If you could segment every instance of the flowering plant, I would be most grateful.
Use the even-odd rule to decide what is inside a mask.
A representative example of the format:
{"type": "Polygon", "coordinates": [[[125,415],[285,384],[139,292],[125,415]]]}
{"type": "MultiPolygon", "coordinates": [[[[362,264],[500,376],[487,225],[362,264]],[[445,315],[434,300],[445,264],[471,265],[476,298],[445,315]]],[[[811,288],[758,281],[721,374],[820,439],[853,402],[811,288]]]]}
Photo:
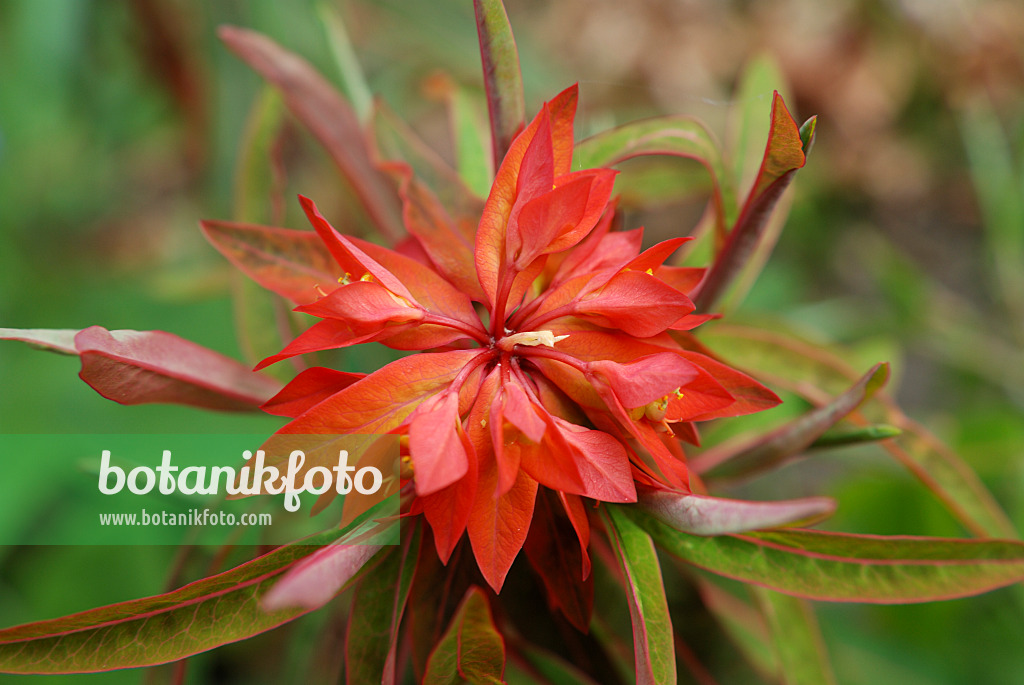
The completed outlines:
{"type": "Polygon", "coordinates": [[[165,594],[0,631],[0,670],[25,673],[89,672],[166,663],[257,634],[318,608],[348,588],[345,673],[348,682],[675,682],[678,667],[705,674],[672,627],[687,618],[670,604],[662,574],[689,585],[735,637],[754,668],[771,681],[831,681],[805,599],[886,603],[927,601],[978,593],[1024,579],[1024,545],[1012,541],[871,537],[789,528],[825,519],[836,505],[825,497],[758,503],[710,496],[711,487],[751,477],[818,446],[879,440],[931,485],[969,528],[988,537],[1014,538],[1015,533],[970,475],[929,472],[935,449],[932,438],[905,419],[880,391],[889,373],[884,363],[859,376],[820,350],[758,331],[715,326],[716,306],[760,249],[775,206],[813,146],[815,119],[799,126],[776,93],[762,162],[743,203],[736,202],[716,143],[695,120],[673,117],[634,122],[575,144],[576,85],[553,96],[527,124],[515,45],[500,1],[477,0],[476,11],[490,124],[493,177],[478,196],[479,176],[458,175],[383,108],[366,135],[349,105],[309,65],[257,33],[225,28],[223,41],[280,91],[289,110],[325,145],[390,248],[338,232],[309,198],[298,199],[314,231],[223,221],[202,222],[209,242],[255,281],[318,320],[251,372],[239,363],[164,332],[77,331],[1,330],[3,336],[80,356],[83,381],[119,403],[178,402],[213,409],[257,409],[290,419],[272,439],[398,433],[402,460],[394,481],[402,504],[399,524],[374,507],[342,525],[165,594]],[[643,229],[625,230],[613,195],[616,164],[650,154],[697,159],[711,176],[711,201],[699,240],[714,253],[707,267],[685,266],[678,255],[698,241],[678,236],[643,249],[643,229]],[[686,456],[701,444],[698,423],[757,412],[778,405],[779,397],[754,377],[808,397],[817,407],[789,424],[686,456]],[[320,366],[305,368],[283,387],[259,370],[279,361],[368,343],[411,353],[367,374],[320,366]],[[752,346],[772,362],[747,374],[722,360],[716,341],[738,355],[752,346]],[[830,394],[786,374],[793,359],[810,360],[830,394]],[[628,611],[629,639],[597,588],[615,588],[628,611]],[[550,613],[524,615],[517,596],[542,588],[550,613]],[[712,576],[749,583],[756,603],[743,602],[712,576]],[[400,526],[399,544],[387,545],[374,534],[400,526]],[[655,544],[687,566],[662,565],[655,544]],[[846,418],[857,427],[840,434],[829,430],[846,418]]]}

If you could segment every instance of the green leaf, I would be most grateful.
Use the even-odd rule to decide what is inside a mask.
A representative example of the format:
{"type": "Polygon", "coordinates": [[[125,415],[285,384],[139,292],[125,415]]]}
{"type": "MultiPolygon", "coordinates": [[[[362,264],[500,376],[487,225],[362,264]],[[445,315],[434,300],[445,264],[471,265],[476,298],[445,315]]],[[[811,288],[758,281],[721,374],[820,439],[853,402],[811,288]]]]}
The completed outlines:
{"type": "Polygon", "coordinates": [[[710,581],[697,575],[696,577],[698,591],[706,608],[719,623],[729,638],[754,669],[763,677],[774,681],[778,672],[778,661],[764,617],[759,610],[710,581]]]}
{"type": "Polygon", "coordinates": [[[360,121],[365,121],[369,118],[372,106],[373,96],[352,46],[339,11],[326,2],[317,2],[316,13],[323,26],[329,48],[341,78],[341,88],[348,101],[350,102],[360,121]]]}
{"type": "Polygon", "coordinates": [[[805,600],[760,588],[754,588],[755,595],[758,599],[771,632],[780,668],[781,682],[787,685],[835,685],[835,679],[813,610],[805,600]]]}
{"type": "MultiPolygon", "coordinates": [[[[982,215],[985,243],[989,259],[995,267],[993,282],[1018,326],[1018,332],[1024,332],[1020,320],[1024,313],[1024,205],[1024,170],[1020,170],[1013,158],[1014,144],[1009,140],[990,99],[976,96],[968,101],[961,114],[960,128],[968,160],[971,179],[982,215]]],[[[1024,164],[1024,156],[1017,162],[1024,164]]]]}
{"type": "Polygon", "coordinates": [[[281,221],[283,197],[273,171],[275,165],[273,148],[281,132],[285,114],[284,103],[279,93],[266,85],[250,110],[234,173],[233,215],[238,221],[273,223],[281,221]]]}
{"type": "Polygon", "coordinates": [[[633,627],[636,679],[637,685],[651,685],[672,684],[676,682],[676,668],[673,632],[659,562],[650,536],[623,512],[623,508],[609,505],[601,510],[626,586],[628,604],[633,627]]]}
{"type": "Polygon", "coordinates": [[[889,375],[889,364],[877,364],[846,391],[825,405],[813,410],[769,433],[737,447],[730,446],[709,450],[691,462],[691,468],[709,480],[733,480],[759,474],[776,467],[788,459],[801,453],[830,428],[871,397],[887,383],[889,375]]]}
{"type": "Polygon", "coordinates": [[[474,5],[491,126],[494,169],[498,168],[513,140],[525,125],[525,104],[518,52],[505,9],[501,0],[474,0],[474,5]]]}
{"type": "Polygon", "coordinates": [[[525,659],[546,682],[552,685],[596,685],[594,680],[557,655],[534,645],[522,645],[519,650],[525,659]]]}
{"type": "Polygon", "coordinates": [[[907,603],[931,601],[974,595],[1024,580],[1024,543],[1010,541],[852,535],[803,530],[771,531],[714,537],[700,537],[678,531],[635,506],[627,510],[637,523],[652,536],[656,543],[670,553],[691,564],[720,575],[810,599],[873,603],[907,603]]]}
{"type": "Polygon", "coordinates": [[[733,186],[725,172],[718,144],[707,129],[696,119],[683,116],[667,116],[632,122],[598,134],[580,142],[574,151],[573,162],[575,168],[610,167],[626,160],[642,156],[665,155],[695,160],[705,168],[710,176],[713,188],[712,199],[717,225],[724,231],[726,208],[735,202],[733,186]]]}
{"type": "Polygon", "coordinates": [[[384,685],[393,685],[395,678],[398,632],[414,575],[422,536],[420,525],[413,525],[400,546],[387,550],[385,558],[356,585],[348,624],[346,644],[346,663],[347,683],[359,683],[380,682],[384,685]]]}
{"type": "Polygon", "coordinates": [[[487,155],[486,148],[487,133],[482,116],[478,115],[477,102],[466,90],[451,83],[447,97],[453,135],[457,169],[460,176],[468,187],[479,197],[487,197],[494,175],[493,160],[487,155]]]}
{"type": "Polygon", "coordinates": [[[494,626],[486,596],[480,588],[474,586],[470,588],[456,612],[445,634],[429,657],[423,685],[456,685],[467,681],[475,685],[490,685],[502,682],[505,663],[505,649],[503,639],[494,626]]]}
{"type": "Polygon", "coordinates": [[[807,450],[825,449],[885,440],[899,436],[903,433],[899,428],[886,424],[876,424],[858,428],[846,429],[836,429],[827,431],[819,437],[809,446],[807,450]]]}
{"type": "Polygon", "coordinates": [[[267,37],[255,32],[225,25],[219,31],[219,36],[231,50],[281,92],[286,106],[297,119],[305,125],[324,147],[355,191],[368,215],[379,230],[392,241],[397,241],[404,233],[398,199],[386,178],[377,171],[370,157],[367,142],[356,114],[342,96],[306,61],[283,48],[267,37]]]}
{"type": "Polygon", "coordinates": [[[229,571],[197,581],[170,593],[111,605],[56,619],[27,624],[0,631],[0,672],[30,674],[82,673],[153,665],[173,661],[264,632],[307,613],[308,608],[292,608],[269,612],[260,608],[260,600],[285,572],[326,545],[336,543],[383,511],[390,511],[394,505],[390,501],[365,513],[343,530],[331,530],[275,550],[229,571]]]}
{"type": "Polygon", "coordinates": [[[693,296],[698,312],[712,311],[730,285],[743,269],[752,254],[761,242],[775,207],[797,170],[804,166],[806,158],[798,126],[789,113],[781,97],[776,91],[773,101],[771,117],[771,129],[759,172],[735,223],[703,282],[693,296]]]}
{"type": "MultiPolygon", "coordinates": [[[[884,421],[899,429],[901,434],[880,444],[938,497],[956,518],[969,530],[978,535],[1012,539],[1019,537],[1008,518],[974,472],[950,449],[920,425],[906,417],[891,398],[881,392],[861,407],[865,425],[884,421]]],[[[839,392],[844,386],[857,379],[857,372],[848,365],[831,348],[803,340],[794,334],[738,326],[717,324],[702,331],[702,341],[739,367],[758,370],[758,377],[776,387],[789,390],[820,406],[830,401],[830,394],[839,392]]]]}

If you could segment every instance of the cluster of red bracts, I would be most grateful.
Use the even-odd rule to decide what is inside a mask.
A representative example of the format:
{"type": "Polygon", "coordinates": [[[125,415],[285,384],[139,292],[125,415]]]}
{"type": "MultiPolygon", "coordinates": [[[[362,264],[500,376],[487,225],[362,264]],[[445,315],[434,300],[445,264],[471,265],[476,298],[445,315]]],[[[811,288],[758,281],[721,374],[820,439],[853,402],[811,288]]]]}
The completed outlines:
{"type": "Polygon", "coordinates": [[[527,537],[540,485],[555,492],[578,537],[587,575],[589,526],[583,498],[612,502],[636,501],[635,483],[688,491],[689,485],[681,441],[696,442],[695,421],[747,413],[774,405],[779,399],[752,379],[687,346],[684,332],[704,322],[687,295],[703,277],[703,270],[664,265],[686,238],[667,240],[641,253],[642,230],[611,231],[614,207],[611,195],[615,172],[605,169],[571,171],[576,87],[554,98],[515,140],[500,167],[482,214],[472,251],[456,245],[442,254],[436,244],[395,251],[338,234],[305,197],[302,207],[342,273],[336,287],[297,309],[323,319],[262,365],[307,352],[377,341],[400,350],[423,350],[365,376],[315,368],[303,372],[266,406],[269,411],[294,418],[282,431],[295,434],[407,433],[415,495],[412,513],[422,512],[430,524],[439,556],[445,563],[466,531],[483,576],[498,591],[527,537]]]}

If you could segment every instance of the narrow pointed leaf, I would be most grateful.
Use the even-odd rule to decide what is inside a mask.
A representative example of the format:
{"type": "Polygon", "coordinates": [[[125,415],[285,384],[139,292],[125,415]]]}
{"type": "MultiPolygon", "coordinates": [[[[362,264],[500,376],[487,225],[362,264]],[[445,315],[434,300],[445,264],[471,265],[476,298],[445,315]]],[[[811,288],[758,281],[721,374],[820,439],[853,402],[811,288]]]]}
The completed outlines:
{"type": "Polygon", "coordinates": [[[696,536],[681,532],[635,507],[628,512],[661,548],[687,562],[720,575],[809,599],[889,604],[933,601],[975,595],[1024,580],[1024,543],[1012,541],[852,535],[803,530],[759,532],[711,537],[696,536]]]}
{"type": "Polygon", "coordinates": [[[886,424],[877,424],[858,428],[829,430],[816,439],[812,444],[808,446],[808,450],[825,449],[885,440],[899,436],[903,433],[899,428],[886,424]]]}
{"type": "Polygon", "coordinates": [[[482,590],[477,587],[471,587],[456,612],[445,634],[430,656],[423,681],[424,685],[458,685],[465,682],[475,685],[491,685],[502,683],[505,664],[505,649],[502,637],[494,626],[487,600],[482,590]]]}
{"type": "Polygon", "coordinates": [[[836,681],[813,610],[806,600],[778,593],[762,588],[755,588],[754,593],[758,599],[772,635],[775,649],[780,667],[781,681],[785,685],[834,685],[836,681]]]}
{"type": "MultiPolygon", "coordinates": [[[[975,534],[1004,538],[1017,538],[1018,534],[1005,513],[978,477],[958,455],[920,425],[906,417],[891,398],[880,392],[875,398],[864,404],[859,412],[865,416],[864,423],[883,421],[901,430],[901,434],[880,444],[938,497],[954,516],[975,534]]],[[[802,340],[795,334],[781,334],[739,326],[719,325],[702,335],[702,340],[724,354],[733,362],[745,368],[772,369],[772,375],[764,374],[775,386],[790,390],[815,403],[824,404],[829,401],[829,393],[839,392],[844,385],[857,379],[857,374],[828,347],[802,340]]]]}
{"type": "Polygon", "coordinates": [[[153,665],[173,661],[264,632],[308,612],[307,608],[293,608],[268,612],[259,606],[260,600],[285,572],[327,544],[337,541],[375,515],[374,510],[359,518],[344,530],[332,530],[278,549],[231,570],[193,583],[166,594],[111,605],[56,619],[23,625],[0,631],[0,673],[82,673],[153,665]]]}
{"type": "Polygon", "coordinates": [[[393,685],[396,681],[396,657],[399,626],[402,620],[416,568],[422,534],[420,526],[416,525],[404,534],[401,545],[388,550],[386,558],[360,581],[356,587],[348,623],[345,658],[347,683],[380,682],[384,685],[393,685]]]}
{"type": "Polygon", "coordinates": [[[625,583],[633,631],[636,677],[637,685],[663,685],[676,683],[676,670],[673,631],[658,559],[651,537],[618,507],[613,505],[605,508],[602,513],[625,583]]]}
{"type": "Polygon", "coordinates": [[[739,274],[750,255],[758,245],[773,209],[792,179],[795,171],[804,166],[806,157],[799,129],[777,92],[773,100],[771,130],[760,170],[750,192],[724,246],[694,296],[698,311],[707,312],[713,309],[734,279],[739,274]]]}
{"type": "Polygon", "coordinates": [[[308,62],[283,48],[267,37],[255,32],[225,25],[218,34],[228,47],[265,79],[281,91],[286,105],[295,117],[307,127],[325,148],[356,192],[368,215],[379,229],[393,241],[404,234],[397,197],[385,178],[376,170],[370,158],[365,138],[355,112],[345,100],[308,62]]]}
{"type": "Polygon", "coordinates": [[[696,535],[710,536],[808,523],[821,520],[835,511],[836,503],[831,498],[819,497],[770,502],[752,502],[689,494],[668,490],[657,490],[646,488],[640,491],[639,505],[646,511],[665,523],[678,530],[696,535]]]}
{"type": "Polygon", "coordinates": [[[523,127],[525,120],[525,105],[518,53],[506,12],[501,0],[474,0],[474,5],[491,126],[494,168],[498,168],[513,139],[523,127]]]}
{"type": "Polygon", "coordinates": [[[691,468],[709,479],[734,479],[766,471],[806,449],[826,431],[872,396],[886,384],[889,376],[889,364],[877,364],[846,391],[824,406],[815,409],[793,421],[750,443],[732,449],[710,451],[691,461],[691,468]]]}

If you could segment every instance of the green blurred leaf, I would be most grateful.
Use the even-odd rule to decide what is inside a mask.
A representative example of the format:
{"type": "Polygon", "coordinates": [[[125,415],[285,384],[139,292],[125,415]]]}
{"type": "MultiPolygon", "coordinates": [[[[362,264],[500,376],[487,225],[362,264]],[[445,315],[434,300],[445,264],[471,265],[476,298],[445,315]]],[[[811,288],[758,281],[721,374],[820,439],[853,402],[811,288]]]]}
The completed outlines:
{"type": "Polygon", "coordinates": [[[498,168],[514,138],[525,126],[525,104],[518,52],[505,9],[501,0],[474,0],[474,5],[491,126],[494,169],[498,168]]]}
{"type": "Polygon", "coordinates": [[[424,685],[456,685],[466,682],[476,685],[491,685],[502,682],[505,663],[505,651],[503,639],[493,624],[488,603],[482,590],[474,586],[467,593],[456,612],[445,634],[430,656],[423,681],[424,685]]]}
{"type": "Polygon", "coordinates": [[[594,680],[557,655],[534,645],[522,645],[519,650],[532,667],[551,685],[596,685],[594,680]]]}
{"type": "Polygon", "coordinates": [[[353,49],[345,26],[339,11],[326,2],[317,2],[316,13],[322,24],[331,53],[339,73],[342,91],[352,106],[359,120],[364,122],[368,120],[371,112],[373,99],[372,93],[367,83],[358,59],[353,49]]]}
{"type": "Polygon", "coordinates": [[[832,685],[836,682],[819,628],[811,606],[804,600],[762,588],[752,588],[770,628],[779,665],[780,682],[786,685],[832,685]]]}
{"type": "Polygon", "coordinates": [[[636,522],[651,535],[658,545],[684,561],[717,574],[810,599],[874,603],[911,603],[970,596],[1024,580],[1024,543],[1009,541],[848,535],[805,530],[771,531],[713,537],[702,537],[680,532],[636,507],[626,509],[636,522]]]}
{"type": "MultiPolygon", "coordinates": [[[[1024,313],[1024,169],[1019,171],[1013,157],[1014,147],[1004,131],[995,110],[987,98],[978,96],[969,101],[963,109],[960,129],[968,159],[971,178],[980,206],[989,260],[995,267],[996,285],[1018,324],[1024,313]]],[[[1024,165],[1024,150],[1017,150],[1022,155],[1019,164],[1024,165]]],[[[1024,327],[1017,330],[1024,335],[1024,327]]]]}
{"type": "Polygon", "coordinates": [[[778,658],[771,642],[771,637],[763,614],[754,607],[711,582],[698,576],[697,587],[705,607],[712,614],[741,653],[760,675],[775,681],[778,671],[778,658]]]}
{"type": "Polygon", "coordinates": [[[601,509],[626,587],[626,591],[633,628],[636,680],[638,685],[674,684],[677,679],[673,631],[659,562],[650,536],[616,506],[608,506],[601,509]]]}

